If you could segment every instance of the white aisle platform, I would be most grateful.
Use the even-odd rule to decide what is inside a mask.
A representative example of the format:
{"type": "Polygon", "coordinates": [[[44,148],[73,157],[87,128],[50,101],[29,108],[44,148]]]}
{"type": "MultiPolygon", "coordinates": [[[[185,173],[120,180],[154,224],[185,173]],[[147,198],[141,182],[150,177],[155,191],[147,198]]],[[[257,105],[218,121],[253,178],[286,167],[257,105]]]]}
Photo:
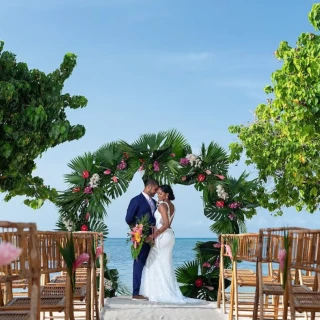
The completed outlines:
{"type": "Polygon", "coordinates": [[[134,301],[129,297],[120,296],[122,297],[110,298],[105,299],[105,307],[101,313],[101,320],[157,320],[213,320],[226,320],[228,319],[227,315],[223,315],[220,309],[217,308],[215,302],[200,301],[199,304],[183,304],[179,305],[175,304],[168,304],[145,301],[134,301]]]}

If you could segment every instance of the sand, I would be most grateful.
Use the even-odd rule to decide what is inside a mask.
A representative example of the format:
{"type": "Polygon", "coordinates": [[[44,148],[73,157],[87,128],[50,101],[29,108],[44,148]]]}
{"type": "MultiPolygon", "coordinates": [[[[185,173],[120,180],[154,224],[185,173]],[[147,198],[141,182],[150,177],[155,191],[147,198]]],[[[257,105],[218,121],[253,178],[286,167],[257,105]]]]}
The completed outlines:
{"type": "Polygon", "coordinates": [[[179,320],[193,320],[197,319],[202,320],[226,320],[228,319],[227,315],[223,315],[220,309],[217,308],[215,302],[199,301],[199,304],[186,304],[182,305],[172,304],[157,303],[146,301],[132,301],[130,297],[121,296],[116,298],[107,298],[105,301],[105,308],[102,310],[100,319],[105,320],[127,320],[131,319],[138,320],[179,320]]]}

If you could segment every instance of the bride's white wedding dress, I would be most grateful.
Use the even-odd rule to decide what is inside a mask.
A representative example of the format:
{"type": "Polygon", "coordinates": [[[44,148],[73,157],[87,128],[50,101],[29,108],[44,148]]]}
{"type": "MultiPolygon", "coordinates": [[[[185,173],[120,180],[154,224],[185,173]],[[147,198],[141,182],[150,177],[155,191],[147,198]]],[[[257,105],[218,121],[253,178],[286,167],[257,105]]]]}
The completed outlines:
{"type": "MultiPolygon", "coordinates": [[[[156,238],[154,246],[151,248],[143,271],[140,290],[140,294],[148,297],[150,301],[168,303],[192,303],[199,302],[199,300],[187,298],[183,296],[178,285],[174,270],[172,259],[172,253],[175,242],[175,236],[172,229],[168,228],[156,238]]],[[[156,228],[158,229],[163,226],[163,222],[160,211],[156,210],[154,214],[156,221],[156,228]]],[[[170,206],[165,202],[168,207],[168,212],[169,224],[170,226],[175,213],[174,211],[170,217],[170,206]]]]}

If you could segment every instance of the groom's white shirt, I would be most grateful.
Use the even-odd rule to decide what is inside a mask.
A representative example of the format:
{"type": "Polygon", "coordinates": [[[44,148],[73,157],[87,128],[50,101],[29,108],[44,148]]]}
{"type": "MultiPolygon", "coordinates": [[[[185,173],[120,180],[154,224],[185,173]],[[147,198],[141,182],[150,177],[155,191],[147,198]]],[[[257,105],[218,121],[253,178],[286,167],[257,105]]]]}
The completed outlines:
{"type": "Polygon", "coordinates": [[[150,199],[152,201],[151,197],[142,191],[142,193],[148,202],[149,204],[150,199]]]}

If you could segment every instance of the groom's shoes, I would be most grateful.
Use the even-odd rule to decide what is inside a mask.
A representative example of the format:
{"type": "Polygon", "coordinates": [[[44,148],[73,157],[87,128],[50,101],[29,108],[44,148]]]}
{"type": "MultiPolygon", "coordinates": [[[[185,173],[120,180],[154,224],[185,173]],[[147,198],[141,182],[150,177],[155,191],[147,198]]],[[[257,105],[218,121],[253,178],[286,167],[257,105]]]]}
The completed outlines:
{"type": "Polygon", "coordinates": [[[132,300],[146,301],[150,300],[148,298],[142,295],[133,295],[132,298],[132,300]]]}

